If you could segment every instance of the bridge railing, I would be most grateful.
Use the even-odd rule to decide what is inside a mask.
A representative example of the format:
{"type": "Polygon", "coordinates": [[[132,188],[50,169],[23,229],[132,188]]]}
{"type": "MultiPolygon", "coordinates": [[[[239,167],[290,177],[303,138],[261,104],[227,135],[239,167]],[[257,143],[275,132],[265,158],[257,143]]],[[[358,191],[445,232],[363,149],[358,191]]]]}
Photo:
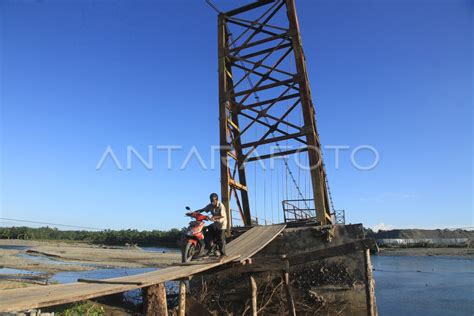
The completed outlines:
{"type": "Polygon", "coordinates": [[[316,209],[314,205],[314,200],[310,199],[301,199],[297,200],[283,200],[282,203],[284,218],[285,223],[290,222],[302,221],[316,219],[316,209]]]}
{"type": "MultiPolygon", "coordinates": [[[[232,227],[243,227],[244,225],[239,211],[231,208],[231,215],[232,213],[231,223],[232,227]]],[[[254,216],[252,218],[251,216],[252,226],[264,225],[268,224],[265,222],[259,223],[259,218],[254,216]]]]}

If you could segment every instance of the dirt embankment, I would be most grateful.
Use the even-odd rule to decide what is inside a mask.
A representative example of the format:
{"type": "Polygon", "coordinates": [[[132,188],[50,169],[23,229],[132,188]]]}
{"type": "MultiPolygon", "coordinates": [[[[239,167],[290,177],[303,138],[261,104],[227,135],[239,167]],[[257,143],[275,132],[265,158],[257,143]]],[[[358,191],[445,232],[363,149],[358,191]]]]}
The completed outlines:
{"type": "Polygon", "coordinates": [[[376,233],[368,233],[366,237],[377,239],[439,239],[464,238],[469,238],[470,240],[474,240],[474,231],[463,230],[459,229],[454,230],[446,229],[427,230],[419,229],[393,229],[395,230],[379,231],[376,233]]]}
{"type": "Polygon", "coordinates": [[[379,255],[401,256],[474,256],[474,249],[472,246],[474,243],[474,231],[463,230],[459,229],[455,230],[445,229],[428,230],[418,229],[393,229],[395,230],[380,231],[376,233],[371,232],[367,233],[367,237],[379,240],[378,244],[380,248],[379,255]]]}
{"type": "Polygon", "coordinates": [[[438,256],[461,257],[474,257],[474,248],[380,248],[378,254],[378,255],[389,256],[438,256]]]}

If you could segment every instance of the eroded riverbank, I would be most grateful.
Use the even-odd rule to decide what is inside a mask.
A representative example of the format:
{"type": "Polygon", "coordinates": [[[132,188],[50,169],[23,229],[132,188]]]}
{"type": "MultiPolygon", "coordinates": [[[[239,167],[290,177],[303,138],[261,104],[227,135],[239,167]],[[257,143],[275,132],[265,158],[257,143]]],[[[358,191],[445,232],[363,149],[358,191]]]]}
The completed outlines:
{"type": "Polygon", "coordinates": [[[112,247],[95,245],[83,243],[74,243],[50,241],[0,240],[0,269],[0,285],[0,289],[5,289],[28,286],[36,283],[41,284],[40,280],[49,280],[49,282],[64,282],[64,278],[72,275],[71,273],[83,271],[84,273],[98,271],[110,272],[100,274],[116,276],[113,271],[123,271],[127,269],[131,271],[149,268],[162,268],[180,261],[180,252],[172,251],[167,252],[159,251],[146,251],[139,248],[125,247],[112,247]],[[18,269],[17,273],[13,270],[8,269],[18,269]],[[36,277],[30,277],[33,273],[36,277]]]}

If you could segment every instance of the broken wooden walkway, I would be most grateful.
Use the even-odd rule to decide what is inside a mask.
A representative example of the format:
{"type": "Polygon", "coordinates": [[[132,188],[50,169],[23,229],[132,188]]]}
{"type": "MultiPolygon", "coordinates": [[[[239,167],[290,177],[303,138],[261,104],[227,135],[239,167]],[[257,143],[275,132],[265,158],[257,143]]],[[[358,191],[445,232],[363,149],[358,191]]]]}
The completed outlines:
{"type": "Polygon", "coordinates": [[[228,257],[223,260],[185,266],[174,266],[151,272],[131,276],[101,280],[97,283],[83,282],[43,286],[38,286],[0,291],[0,312],[12,312],[70,303],[93,298],[151,286],[169,281],[187,278],[195,274],[232,262],[244,262],[266,246],[284,229],[286,225],[274,225],[270,226],[255,226],[228,244],[227,249],[228,257]]]}

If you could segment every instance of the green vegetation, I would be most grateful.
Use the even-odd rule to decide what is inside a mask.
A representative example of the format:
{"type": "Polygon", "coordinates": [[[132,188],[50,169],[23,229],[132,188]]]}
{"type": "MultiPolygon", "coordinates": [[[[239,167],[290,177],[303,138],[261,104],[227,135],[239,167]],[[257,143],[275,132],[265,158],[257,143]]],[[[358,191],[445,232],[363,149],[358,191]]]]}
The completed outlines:
{"type": "Polygon", "coordinates": [[[157,245],[161,244],[176,245],[180,238],[182,232],[178,229],[172,229],[168,231],[152,230],[153,231],[123,230],[85,231],[61,230],[49,227],[34,228],[26,227],[0,227],[0,239],[51,240],[78,241],[98,244],[115,245],[135,244],[142,245],[157,245]]]}
{"type": "Polygon", "coordinates": [[[29,286],[30,284],[26,282],[12,281],[8,280],[4,280],[1,282],[0,289],[1,290],[5,290],[12,289],[23,288],[29,286]]]}
{"type": "Polygon", "coordinates": [[[71,304],[66,305],[60,308],[55,310],[55,315],[66,316],[87,315],[92,316],[96,316],[105,315],[106,313],[104,308],[90,301],[86,301],[84,302],[78,302],[71,304]]]}

